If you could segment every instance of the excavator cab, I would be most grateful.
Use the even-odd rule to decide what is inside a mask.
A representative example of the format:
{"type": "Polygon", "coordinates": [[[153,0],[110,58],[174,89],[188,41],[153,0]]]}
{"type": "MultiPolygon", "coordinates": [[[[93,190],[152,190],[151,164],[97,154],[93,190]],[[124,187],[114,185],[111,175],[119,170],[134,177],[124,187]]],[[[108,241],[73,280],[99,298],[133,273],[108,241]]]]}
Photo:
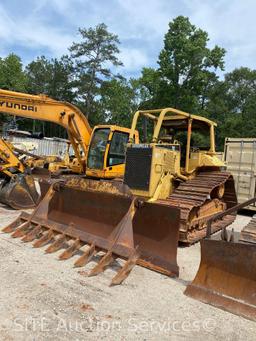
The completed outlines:
{"type": "MultiPolygon", "coordinates": [[[[130,129],[118,126],[112,125],[97,125],[93,130],[90,141],[89,145],[89,149],[87,157],[86,168],[86,175],[93,178],[103,178],[108,179],[121,177],[124,173],[125,163],[126,148],[128,141],[130,133],[130,129]]],[[[139,139],[138,132],[135,130],[134,135],[135,142],[138,143],[139,139]]]]}

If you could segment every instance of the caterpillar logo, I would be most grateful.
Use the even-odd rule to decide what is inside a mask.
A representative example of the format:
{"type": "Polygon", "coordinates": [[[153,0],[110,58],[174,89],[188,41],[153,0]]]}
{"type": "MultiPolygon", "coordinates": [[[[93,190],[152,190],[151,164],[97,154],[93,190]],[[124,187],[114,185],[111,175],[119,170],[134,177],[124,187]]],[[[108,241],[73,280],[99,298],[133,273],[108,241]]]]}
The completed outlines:
{"type": "Polygon", "coordinates": [[[23,104],[15,103],[4,101],[0,101],[0,107],[4,107],[12,109],[16,109],[24,111],[30,111],[37,112],[37,107],[32,105],[27,105],[23,104]]]}

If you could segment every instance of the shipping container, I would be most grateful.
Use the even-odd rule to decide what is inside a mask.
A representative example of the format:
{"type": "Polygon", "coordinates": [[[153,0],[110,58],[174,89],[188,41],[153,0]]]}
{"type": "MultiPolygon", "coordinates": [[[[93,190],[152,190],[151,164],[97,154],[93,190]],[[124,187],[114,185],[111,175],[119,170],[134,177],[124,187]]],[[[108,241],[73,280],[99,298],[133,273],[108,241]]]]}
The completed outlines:
{"type": "MultiPolygon", "coordinates": [[[[25,144],[30,143],[35,146],[33,150],[30,149],[31,152],[37,155],[42,156],[54,155],[58,156],[63,157],[67,149],[67,143],[63,141],[60,141],[46,138],[42,139],[29,138],[12,136],[12,137],[8,139],[11,142],[19,148],[22,149],[26,149],[25,144]],[[22,144],[25,143],[23,148],[22,144]]],[[[71,147],[70,149],[70,153],[74,152],[73,151],[71,147]]]]}
{"type": "MultiPolygon", "coordinates": [[[[225,142],[224,153],[224,160],[227,166],[227,170],[231,172],[234,177],[236,190],[239,204],[247,200],[256,196],[256,138],[226,138],[225,142]]],[[[255,204],[254,204],[247,208],[254,210],[256,210],[255,204]]]]}

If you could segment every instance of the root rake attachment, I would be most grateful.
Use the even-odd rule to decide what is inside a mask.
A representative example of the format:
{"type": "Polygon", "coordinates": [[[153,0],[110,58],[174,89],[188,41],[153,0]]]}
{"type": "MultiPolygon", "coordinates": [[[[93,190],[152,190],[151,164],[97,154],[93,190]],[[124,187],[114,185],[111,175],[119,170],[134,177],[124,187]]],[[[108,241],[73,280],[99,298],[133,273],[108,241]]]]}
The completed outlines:
{"type": "Polygon", "coordinates": [[[88,276],[94,276],[103,272],[118,257],[126,259],[126,261],[113,278],[110,285],[121,284],[128,276],[134,266],[138,264],[171,276],[178,276],[178,268],[176,259],[178,242],[179,222],[179,210],[175,208],[170,215],[170,209],[164,206],[138,202],[138,200],[127,195],[121,195],[90,190],[82,190],[57,181],[50,186],[46,195],[31,215],[24,212],[13,222],[3,229],[4,232],[11,233],[11,237],[21,237],[24,242],[33,242],[34,248],[46,246],[45,253],[51,253],[63,250],[59,257],[60,260],[66,260],[79,253],[79,258],[74,262],[74,267],[86,266],[100,252],[105,252],[99,262],[88,272],[88,276]]]}

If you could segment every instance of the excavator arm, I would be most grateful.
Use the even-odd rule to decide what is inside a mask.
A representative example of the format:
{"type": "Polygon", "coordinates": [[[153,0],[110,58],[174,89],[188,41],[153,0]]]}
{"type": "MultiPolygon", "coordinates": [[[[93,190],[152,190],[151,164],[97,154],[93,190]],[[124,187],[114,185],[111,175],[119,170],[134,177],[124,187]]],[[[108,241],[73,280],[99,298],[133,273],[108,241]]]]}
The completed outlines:
{"type": "Polygon", "coordinates": [[[63,102],[52,99],[44,95],[30,95],[28,94],[10,91],[0,89],[0,111],[11,115],[16,116],[33,119],[52,122],[62,126],[66,129],[77,159],[82,168],[82,171],[85,171],[86,156],[87,154],[90,138],[92,130],[86,118],[80,110],[75,106],[67,102],[63,102]]]}
{"type": "Polygon", "coordinates": [[[0,171],[11,178],[12,174],[9,170],[10,167],[15,168],[18,172],[23,173],[24,173],[25,169],[24,165],[22,163],[14,153],[14,149],[12,145],[6,141],[2,139],[0,139],[0,171]]]}

